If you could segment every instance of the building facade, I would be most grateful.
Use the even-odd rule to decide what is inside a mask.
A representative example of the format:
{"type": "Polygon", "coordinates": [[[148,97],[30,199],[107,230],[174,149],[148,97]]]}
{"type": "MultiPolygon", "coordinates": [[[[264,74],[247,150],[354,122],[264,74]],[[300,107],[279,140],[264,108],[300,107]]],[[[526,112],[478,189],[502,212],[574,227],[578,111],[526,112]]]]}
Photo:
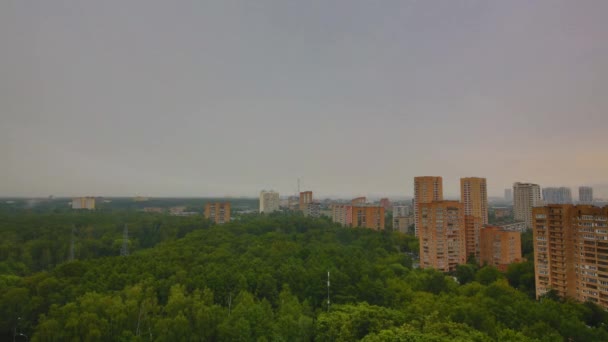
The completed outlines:
{"type": "Polygon", "coordinates": [[[392,208],[393,217],[404,217],[409,216],[411,215],[411,211],[409,206],[407,205],[394,205],[392,208]]]}
{"type": "Polygon", "coordinates": [[[349,227],[352,225],[352,205],[340,204],[331,205],[332,216],[332,221],[341,225],[349,227]]]}
{"type": "Polygon", "coordinates": [[[415,228],[415,234],[417,237],[419,233],[420,221],[419,208],[421,204],[427,204],[436,201],[443,201],[442,177],[432,176],[414,177],[414,206],[415,228]]]}
{"type": "Polygon", "coordinates": [[[313,202],[313,195],[312,191],[306,191],[304,192],[300,192],[299,197],[299,210],[303,212],[306,212],[308,208],[308,204],[313,202]]]}
{"type": "Polygon", "coordinates": [[[522,261],[521,250],[521,233],[516,231],[511,231],[505,230],[501,227],[497,226],[486,226],[480,230],[480,265],[491,265],[505,272],[509,264],[522,261]]]}
{"type": "Polygon", "coordinates": [[[408,216],[393,216],[393,230],[396,231],[407,234],[414,234],[413,230],[412,228],[410,232],[410,226],[414,225],[415,223],[414,217],[415,216],[412,215],[408,216]]]}
{"type": "Polygon", "coordinates": [[[543,201],[546,204],[571,204],[572,200],[571,189],[564,187],[547,187],[542,189],[543,201]]]}
{"type": "Polygon", "coordinates": [[[532,228],[533,219],[532,221],[532,208],[541,204],[540,189],[540,185],[529,183],[520,183],[518,182],[513,184],[513,203],[514,219],[517,221],[525,221],[527,229],[532,228]]]}
{"type": "Polygon", "coordinates": [[[305,209],[303,212],[304,216],[309,217],[317,218],[321,217],[321,204],[317,202],[312,202],[307,204],[305,209]]]}
{"type": "Polygon", "coordinates": [[[462,204],[457,201],[434,201],[430,203],[418,203],[419,216],[417,220],[419,226],[420,256],[420,268],[432,268],[446,272],[455,270],[457,265],[466,263],[466,245],[464,223],[464,212],[462,204]]]}
{"type": "Polygon", "coordinates": [[[365,205],[360,204],[352,206],[352,226],[355,227],[367,228],[375,230],[384,230],[385,226],[385,212],[384,207],[380,206],[372,205],[365,205]]]}
{"type": "Polygon", "coordinates": [[[582,186],[578,188],[579,192],[579,203],[584,204],[592,204],[594,199],[593,198],[593,188],[591,187],[586,186],[582,186]]]}
{"type": "Polygon", "coordinates": [[[381,198],[379,204],[380,202],[380,206],[384,207],[385,211],[387,211],[391,208],[391,204],[389,199],[387,198],[381,198]]]}
{"type": "Polygon", "coordinates": [[[570,297],[582,302],[591,301],[608,310],[608,207],[597,207],[589,205],[553,204],[533,209],[534,225],[533,231],[534,241],[536,294],[538,298],[553,289],[560,297],[570,297]]]}
{"type": "Polygon", "coordinates": [[[355,205],[358,204],[363,204],[367,203],[367,201],[366,197],[358,197],[351,200],[351,204],[355,205]]]}
{"type": "Polygon", "coordinates": [[[222,224],[230,222],[231,214],[231,203],[227,202],[213,202],[211,203],[206,203],[204,211],[204,216],[208,219],[217,224],[222,224]]]}
{"type": "Polygon", "coordinates": [[[279,210],[279,203],[280,205],[279,197],[279,193],[274,191],[267,191],[263,190],[260,194],[259,205],[259,209],[260,213],[271,213],[279,210]]]}
{"type": "Polygon", "coordinates": [[[480,247],[479,245],[480,231],[483,226],[488,224],[488,210],[487,187],[486,178],[471,177],[467,178],[461,178],[460,182],[461,192],[461,201],[464,211],[466,243],[466,257],[473,256],[479,260],[480,247]]]}
{"type": "Polygon", "coordinates": [[[506,202],[512,202],[513,198],[513,196],[512,189],[505,189],[504,192],[504,198],[506,202]]]}
{"type": "Polygon", "coordinates": [[[72,209],[78,209],[95,210],[96,205],[96,201],[95,197],[79,197],[77,198],[73,198],[71,204],[72,209]]]}
{"type": "Polygon", "coordinates": [[[512,209],[508,207],[493,207],[492,210],[493,214],[496,219],[500,219],[510,217],[512,213],[512,209]]]}

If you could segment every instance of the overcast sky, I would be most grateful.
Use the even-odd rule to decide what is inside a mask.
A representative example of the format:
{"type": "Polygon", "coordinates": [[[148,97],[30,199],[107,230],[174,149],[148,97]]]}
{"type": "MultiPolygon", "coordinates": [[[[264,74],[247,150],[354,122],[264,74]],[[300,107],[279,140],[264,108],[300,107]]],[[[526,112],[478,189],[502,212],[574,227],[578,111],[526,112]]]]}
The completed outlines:
{"type": "Polygon", "coordinates": [[[460,176],[487,177],[490,195],[500,195],[516,181],[530,181],[546,186],[608,184],[608,1],[463,1],[276,0],[161,1],[5,0],[0,1],[0,196],[77,195],[134,195],[167,196],[255,195],[262,189],[274,189],[284,194],[295,193],[297,178],[316,195],[412,195],[414,175],[443,175],[446,195],[458,195],[460,176]]]}

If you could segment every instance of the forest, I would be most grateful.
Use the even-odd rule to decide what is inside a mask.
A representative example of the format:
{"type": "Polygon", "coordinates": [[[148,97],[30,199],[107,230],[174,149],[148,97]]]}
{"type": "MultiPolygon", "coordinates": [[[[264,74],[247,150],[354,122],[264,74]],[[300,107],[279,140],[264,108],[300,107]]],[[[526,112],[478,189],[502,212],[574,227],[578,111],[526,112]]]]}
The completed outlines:
{"type": "MultiPolygon", "coordinates": [[[[125,210],[89,212],[63,211],[40,212],[20,210],[0,210],[0,340],[25,341],[26,336],[33,341],[436,341],[608,341],[608,314],[596,305],[560,299],[550,294],[535,300],[533,266],[530,261],[511,265],[506,272],[472,263],[460,266],[453,275],[416,268],[417,239],[397,232],[342,228],[324,219],[306,218],[298,214],[244,215],[227,225],[213,225],[200,216],[176,217],[125,210]],[[124,225],[129,231],[129,256],[120,256],[124,225]]],[[[523,248],[526,255],[531,256],[531,237],[526,235],[523,248]]]]}

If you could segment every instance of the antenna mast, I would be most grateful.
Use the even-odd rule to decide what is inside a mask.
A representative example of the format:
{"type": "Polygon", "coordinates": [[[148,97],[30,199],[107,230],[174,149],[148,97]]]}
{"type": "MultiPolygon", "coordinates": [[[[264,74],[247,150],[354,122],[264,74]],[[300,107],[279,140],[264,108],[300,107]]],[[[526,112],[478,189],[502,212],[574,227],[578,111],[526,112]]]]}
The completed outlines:
{"type": "Polygon", "coordinates": [[[128,244],[128,229],[127,224],[124,225],[123,236],[123,241],[120,254],[122,256],[127,256],[129,255],[128,244]]]}

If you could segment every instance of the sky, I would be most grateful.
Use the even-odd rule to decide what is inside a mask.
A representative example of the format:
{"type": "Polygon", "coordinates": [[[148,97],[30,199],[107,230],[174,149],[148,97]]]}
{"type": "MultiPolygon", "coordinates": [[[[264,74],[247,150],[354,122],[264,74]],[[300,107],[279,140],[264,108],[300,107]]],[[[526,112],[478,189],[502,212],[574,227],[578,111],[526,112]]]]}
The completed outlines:
{"type": "Polygon", "coordinates": [[[499,195],[515,181],[539,183],[542,187],[592,185],[608,189],[608,1],[529,1],[279,0],[162,1],[158,0],[50,1],[2,0],[0,4],[0,196],[134,196],[255,196],[263,189],[275,189],[283,195],[296,193],[298,177],[304,190],[312,190],[316,196],[357,195],[412,196],[414,176],[428,175],[443,176],[445,196],[459,195],[459,177],[487,177],[489,195],[499,195]]]}

